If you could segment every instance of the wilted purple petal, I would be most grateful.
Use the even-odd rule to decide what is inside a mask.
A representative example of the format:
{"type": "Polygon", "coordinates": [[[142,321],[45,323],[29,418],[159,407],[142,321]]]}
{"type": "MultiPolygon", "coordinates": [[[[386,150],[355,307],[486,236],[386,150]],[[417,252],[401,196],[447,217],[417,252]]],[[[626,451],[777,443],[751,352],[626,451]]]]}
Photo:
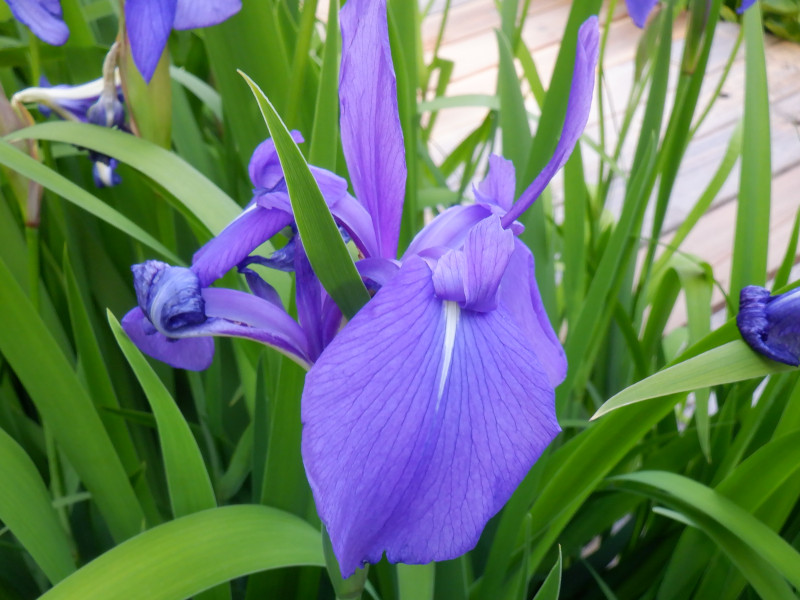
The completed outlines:
{"type": "Polygon", "coordinates": [[[63,20],[62,12],[59,0],[6,0],[15,18],[29,27],[38,38],[51,45],[63,45],[69,37],[69,31],[63,20]]]}
{"type": "Polygon", "coordinates": [[[156,330],[140,308],[136,307],[127,313],[121,321],[121,325],[131,339],[142,352],[173,367],[178,368],[197,371],[203,370],[209,367],[213,359],[214,353],[214,342],[212,337],[206,337],[186,338],[182,339],[168,338],[156,330]]]}
{"type": "Polygon", "coordinates": [[[293,221],[291,214],[278,209],[265,209],[255,204],[251,204],[217,236],[213,238],[194,254],[191,268],[198,276],[202,286],[206,286],[222,276],[248,256],[255,249],[293,221]]]}
{"type": "Polygon", "coordinates": [[[540,454],[558,432],[554,406],[554,392],[532,346],[538,342],[521,336],[511,315],[501,305],[496,311],[477,313],[436,298],[429,267],[420,259],[412,256],[397,274],[330,344],[307,376],[302,403],[304,462],[321,518],[327,527],[344,577],[366,562],[377,562],[385,551],[389,562],[422,563],[453,558],[473,548],[487,520],[501,508],[540,454]]]}
{"type": "Polygon", "coordinates": [[[95,186],[99,188],[117,186],[121,181],[121,176],[115,172],[118,165],[118,160],[103,155],[95,154],[93,158],[92,174],[95,186]]]}
{"type": "Polygon", "coordinates": [[[356,196],[371,215],[381,257],[394,259],[396,255],[406,180],[405,152],[398,110],[396,84],[389,42],[385,0],[349,0],[341,10],[341,23],[343,48],[340,76],[341,136],[348,169],[356,196]]]}
{"type": "Polygon", "coordinates": [[[579,139],[587,123],[594,89],[595,71],[598,57],[599,39],[598,18],[592,15],[579,29],[575,63],[570,93],[568,100],[563,129],[552,158],[531,184],[522,194],[516,203],[503,219],[503,225],[507,227],[521,215],[539,196],[559,169],[565,164],[579,139]]]}
{"type": "Polygon", "coordinates": [[[177,0],[125,0],[125,25],[133,59],[144,80],[149,83],[155,71],[167,41],[175,19],[177,0]]]}
{"type": "Polygon", "coordinates": [[[740,310],[737,316],[737,324],[743,338],[751,348],[773,360],[795,366],[800,365],[800,287],[780,295],[771,296],[767,289],[756,286],[747,286],[740,291],[740,310]]]}
{"type": "Polygon", "coordinates": [[[626,4],[628,12],[635,25],[640,28],[644,27],[649,15],[657,4],[658,0],[626,0],[626,4]]]}
{"type": "Polygon", "coordinates": [[[177,0],[177,7],[174,19],[174,28],[180,30],[207,27],[221,23],[241,10],[241,0],[177,0]]]}

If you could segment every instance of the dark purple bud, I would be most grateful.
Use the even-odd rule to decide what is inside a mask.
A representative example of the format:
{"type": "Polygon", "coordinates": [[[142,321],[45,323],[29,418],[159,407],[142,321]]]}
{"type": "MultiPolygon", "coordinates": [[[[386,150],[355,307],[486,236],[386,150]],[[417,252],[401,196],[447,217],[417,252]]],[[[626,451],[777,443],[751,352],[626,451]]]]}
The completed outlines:
{"type": "Polygon", "coordinates": [[[740,310],[737,316],[737,324],[743,338],[752,349],[775,361],[794,366],[800,365],[800,287],[780,295],[771,296],[769,291],[759,286],[747,286],[740,291],[740,310]]]}
{"type": "Polygon", "coordinates": [[[155,327],[163,334],[169,336],[170,332],[175,332],[186,326],[200,324],[206,320],[205,305],[197,275],[189,269],[181,267],[174,267],[159,261],[150,260],[132,267],[138,304],[141,309],[155,327]]]}

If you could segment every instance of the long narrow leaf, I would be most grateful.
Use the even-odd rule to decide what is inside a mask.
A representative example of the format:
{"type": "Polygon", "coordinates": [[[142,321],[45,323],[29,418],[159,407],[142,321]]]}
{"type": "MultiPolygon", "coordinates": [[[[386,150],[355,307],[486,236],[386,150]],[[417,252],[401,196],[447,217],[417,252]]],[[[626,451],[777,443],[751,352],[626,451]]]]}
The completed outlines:
{"type": "Polygon", "coordinates": [[[242,74],[253,92],[274,142],[284,173],[298,229],[311,265],[320,281],[346,317],[352,318],[369,299],[369,294],[358,274],[331,214],[302,154],[269,100],[255,83],[247,75],[242,74]]]}

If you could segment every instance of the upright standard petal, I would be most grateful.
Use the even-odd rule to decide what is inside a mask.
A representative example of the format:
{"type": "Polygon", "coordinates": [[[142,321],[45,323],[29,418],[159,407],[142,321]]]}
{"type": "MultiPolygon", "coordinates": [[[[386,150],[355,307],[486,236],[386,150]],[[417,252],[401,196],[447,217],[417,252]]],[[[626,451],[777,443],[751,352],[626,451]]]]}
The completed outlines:
{"type": "Polygon", "coordinates": [[[389,562],[422,563],[453,558],[474,547],[487,521],[500,509],[559,429],[555,416],[554,391],[537,357],[536,342],[521,335],[512,314],[500,304],[494,311],[476,312],[437,297],[430,267],[419,257],[410,257],[401,269],[331,342],[307,376],[302,402],[304,463],[322,521],[326,524],[344,577],[366,562],[377,562],[385,551],[389,562]]]}
{"type": "Polygon", "coordinates": [[[340,78],[341,136],[348,169],[356,197],[367,209],[371,216],[381,257],[392,259],[396,257],[406,180],[405,152],[398,110],[396,84],[389,42],[385,0],[349,0],[341,10],[341,24],[343,44],[340,78]]]}
{"type": "Polygon", "coordinates": [[[61,7],[59,0],[6,0],[15,18],[29,27],[34,34],[40,39],[51,45],[63,45],[69,37],[69,31],[63,20],[61,7]]]}
{"type": "Polygon", "coordinates": [[[508,227],[538,198],[555,174],[567,161],[582,133],[588,120],[594,88],[596,64],[598,59],[599,39],[598,18],[592,15],[579,29],[574,72],[562,132],[553,155],[549,162],[520,197],[503,219],[503,225],[508,227]]]}
{"type": "Polygon", "coordinates": [[[180,30],[212,26],[221,23],[240,11],[242,5],[241,0],[177,0],[177,7],[174,19],[174,28],[180,30]]]}
{"type": "Polygon", "coordinates": [[[177,0],[125,0],[125,18],[127,34],[134,62],[145,81],[149,83],[154,73],[164,49],[175,19],[177,0]]]}
{"type": "Polygon", "coordinates": [[[632,20],[637,27],[642,28],[645,26],[648,17],[656,5],[659,0],[626,0],[626,4],[628,12],[632,20]]]}
{"type": "Polygon", "coordinates": [[[740,292],[740,310],[737,316],[737,324],[743,338],[752,349],[775,361],[795,366],[800,365],[800,287],[780,295],[771,296],[769,291],[758,286],[747,286],[740,292]]]}

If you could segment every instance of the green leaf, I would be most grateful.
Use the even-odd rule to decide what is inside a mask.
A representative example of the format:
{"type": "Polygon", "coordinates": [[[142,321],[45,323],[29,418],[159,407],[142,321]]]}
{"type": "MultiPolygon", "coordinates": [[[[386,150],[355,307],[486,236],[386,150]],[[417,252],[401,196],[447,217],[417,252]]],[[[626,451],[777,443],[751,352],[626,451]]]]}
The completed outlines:
{"type": "Polygon", "coordinates": [[[365,286],[359,276],[326,203],[302,154],[269,100],[251,79],[242,73],[256,98],[276,148],[284,173],[298,229],[310,262],[321,283],[348,319],[353,317],[370,298],[365,286]]]}
{"type": "MultiPolygon", "coordinates": [[[[502,133],[503,156],[513,162],[516,173],[522,173],[527,163],[532,140],[525,105],[517,75],[510,43],[503,31],[496,30],[496,34],[499,56],[497,95],[500,100],[499,120],[502,133]]],[[[526,186],[524,181],[517,181],[516,195],[523,191],[526,186]]],[[[508,26],[513,31],[513,18],[508,26]]]]}
{"type": "Polygon", "coordinates": [[[198,221],[213,234],[217,234],[241,212],[241,208],[211,181],[176,155],[152,143],[121,131],[82,123],[68,122],[48,122],[14,132],[4,138],[10,141],[22,139],[40,139],[75,144],[114,157],[138,170],[161,186],[179,202],[178,208],[187,216],[198,221]]]}
{"type": "Polygon", "coordinates": [[[210,479],[197,443],[186,421],[168,391],[155,372],[138,349],[128,337],[113,314],[107,311],[108,321],[116,340],[134,372],[152,409],[155,418],[164,461],[168,487],[174,516],[179,517],[216,506],[216,501],[210,479]]]}
{"type": "Polygon", "coordinates": [[[250,505],[239,505],[207,510],[172,521],[149,530],[105,553],[41,596],[41,600],[180,600],[237,577],[264,570],[303,565],[324,566],[319,532],[300,519],[273,508],[250,505]]]}
{"type": "Polygon", "coordinates": [[[730,559],[742,572],[748,579],[758,593],[764,598],[779,600],[795,600],[796,597],[786,583],[770,564],[751,548],[712,519],[691,511],[679,512],[655,507],[654,512],[703,531],[713,542],[716,547],[723,549],[730,559]]]}
{"type": "Polygon", "coordinates": [[[422,565],[415,565],[397,564],[398,596],[399,600],[434,600],[435,576],[435,562],[422,565]]]}
{"type": "MultiPolygon", "coordinates": [[[[0,141],[0,163],[38,183],[89,213],[115,227],[154,250],[173,263],[180,264],[180,260],[159,241],[120,213],[63,176],[5,142],[0,141]]],[[[55,125],[72,125],[67,123],[51,123],[55,125]]]]}
{"type": "Polygon", "coordinates": [[[562,570],[562,557],[561,548],[559,547],[557,560],[551,569],[534,598],[533,600],[558,600],[560,594],[562,570]]]}
{"type": "Polygon", "coordinates": [[[748,142],[743,145],[735,239],[733,253],[730,289],[736,293],[747,285],[765,285],[766,279],[771,185],[770,134],[769,104],[764,45],[760,8],[757,2],[743,17],[745,40],[745,100],[743,124],[743,137],[748,142]]]}
{"type": "Polygon", "coordinates": [[[138,533],[144,526],[144,516],[126,473],[91,400],[71,366],[28,299],[7,268],[4,261],[0,260],[0,309],[3,315],[3,325],[0,329],[0,351],[20,379],[45,423],[49,426],[55,439],[97,504],[114,538],[119,542],[138,533]]]}
{"type": "Polygon", "coordinates": [[[766,359],[754,352],[743,342],[737,340],[706,352],[700,355],[668,368],[632,385],[614,396],[601,406],[591,419],[594,420],[620,407],[671,394],[686,392],[711,386],[734,382],[789,371],[792,367],[766,359]]]}
{"type": "Polygon", "coordinates": [[[620,481],[646,485],[664,493],[663,499],[669,502],[671,500],[687,506],[714,520],[726,530],[737,537],[777,570],[795,587],[800,587],[800,554],[777,534],[741,507],[718,492],[686,477],[672,473],[660,471],[643,471],[612,477],[611,482],[620,481]]]}
{"type": "Polygon", "coordinates": [[[34,464],[22,448],[4,431],[0,428],[0,479],[3,483],[0,487],[0,520],[13,534],[45,574],[51,583],[55,583],[70,575],[75,569],[74,561],[68,540],[55,512],[51,504],[51,498],[34,464]]]}
{"type": "Polygon", "coordinates": [[[341,42],[339,31],[338,18],[339,0],[330,0],[324,52],[314,118],[314,124],[309,155],[309,162],[319,167],[334,171],[336,166],[337,153],[339,145],[339,125],[338,121],[339,113],[338,95],[339,57],[341,42]]]}

